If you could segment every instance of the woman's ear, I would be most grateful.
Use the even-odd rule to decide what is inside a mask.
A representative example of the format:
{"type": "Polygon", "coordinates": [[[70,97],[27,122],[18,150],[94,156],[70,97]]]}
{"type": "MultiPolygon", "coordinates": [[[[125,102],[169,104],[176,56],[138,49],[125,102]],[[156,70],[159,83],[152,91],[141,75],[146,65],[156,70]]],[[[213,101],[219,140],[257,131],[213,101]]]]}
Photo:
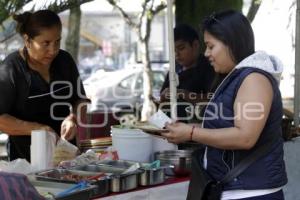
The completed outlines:
{"type": "Polygon", "coordinates": [[[24,43],[27,49],[30,49],[31,44],[30,43],[30,39],[28,35],[26,34],[23,35],[24,43]]]}

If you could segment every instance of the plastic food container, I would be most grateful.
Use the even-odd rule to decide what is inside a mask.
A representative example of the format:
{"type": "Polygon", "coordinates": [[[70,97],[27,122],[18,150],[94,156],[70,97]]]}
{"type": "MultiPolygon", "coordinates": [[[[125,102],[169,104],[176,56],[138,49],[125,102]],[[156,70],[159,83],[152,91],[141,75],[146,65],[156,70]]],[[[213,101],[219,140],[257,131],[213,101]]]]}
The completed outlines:
{"type": "Polygon", "coordinates": [[[118,153],[119,158],[123,160],[134,160],[140,162],[148,162],[152,159],[151,158],[153,152],[152,137],[149,135],[138,129],[122,128],[118,126],[112,126],[111,131],[112,139],[112,143],[113,147],[115,147],[118,153]]]}
{"type": "Polygon", "coordinates": [[[49,181],[44,181],[36,180],[35,178],[31,178],[29,179],[31,183],[43,197],[46,193],[57,200],[84,200],[82,199],[88,200],[92,198],[92,194],[93,190],[98,186],[93,185],[89,185],[89,186],[83,189],[76,190],[65,195],[60,197],[57,197],[58,194],[66,190],[75,186],[77,184],[73,183],[65,183],[49,181]]]}
{"type": "Polygon", "coordinates": [[[92,172],[82,171],[70,169],[52,169],[48,170],[42,171],[36,173],[35,176],[37,180],[48,181],[50,181],[60,183],[70,183],[72,184],[80,182],[81,180],[88,180],[88,181],[91,185],[97,186],[93,188],[91,192],[91,196],[93,197],[98,196],[102,196],[108,194],[109,190],[109,184],[110,184],[108,176],[104,176],[96,180],[89,180],[88,179],[89,177],[93,177],[97,175],[99,173],[95,172],[92,172]]]}
{"type": "Polygon", "coordinates": [[[71,169],[76,170],[82,171],[97,172],[104,172],[108,174],[109,174],[110,186],[110,191],[113,192],[123,192],[134,189],[138,186],[139,174],[142,173],[142,170],[136,170],[132,172],[124,174],[127,168],[123,168],[109,165],[95,164],[89,164],[91,165],[87,165],[77,166],[71,169]]]}
{"type": "Polygon", "coordinates": [[[139,185],[145,186],[161,184],[165,181],[165,170],[168,168],[172,168],[174,167],[170,165],[157,167],[149,167],[150,163],[141,163],[132,161],[120,160],[102,160],[104,161],[99,161],[98,164],[127,169],[131,166],[137,163],[141,164],[140,165],[140,169],[143,171],[139,174],[139,185]]]}

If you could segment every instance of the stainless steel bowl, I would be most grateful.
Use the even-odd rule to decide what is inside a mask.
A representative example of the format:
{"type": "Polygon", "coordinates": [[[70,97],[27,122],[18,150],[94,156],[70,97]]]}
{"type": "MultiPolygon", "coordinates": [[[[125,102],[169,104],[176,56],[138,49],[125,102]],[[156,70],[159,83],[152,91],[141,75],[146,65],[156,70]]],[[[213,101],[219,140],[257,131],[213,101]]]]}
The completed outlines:
{"type": "Polygon", "coordinates": [[[150,167],[151,163],[143,163],[133,161],[123,160],[104,160],[97,162],[97,164],[104,165],[105,165],[127,169],[133,165],[137,163],[140,165],[139,169],[143,171],[139,175],[139,184],[143,186],[155,185],[163,183],[165,180],[165,170],[166,168],[170,168],[174,167],[169,165],[165,166],[156,167],[150,167]]]}
{"type": "MultiPolygon", "coordinates": [[[[45,181],[49,182],[50,181],[58,183],[73,183],[73,184],[78,182],[82,180],[80,180],[79,176],[81,176],[86,178],[94,176],[100,173],[97,172],[101,172],[101,170],[95,171],[97,170],[82,170],[85,169],[96,169],[91,166],[87,165],[88,166],[79,166],[75,169],[76,168],[70,169],[57,169],[59,168],[53,169],[45,170],[35,173],[35,178],[38,180],[45,181]],[[75,177],[78,177],[77,181],[75,177]]],[[[109,190],[109,186],[110,180],[108,176],[104,176],[96,180],[88,180],[90,184],[95,186],[97,186],[91,189],[90,196],[93,197],[98,196],[102,196],[108,194],[109,190]]]]}
{"type": "Polygon", "coordinates": [[[175,167],[173,168],[166,168],[165,170],[165,174],[167,175],[174,176],[187,176],[190,174],[191,170],[191,157],[192,151],[190,150],[173,150],[169,151],[165,151],[157,152],[154,154],[156,160],[160,160],[162,166],[163,165],[172,165],[175,167]]]}
{"type": "Polygon", "coordinates": [[[124,173],[127,169],[108,165],[101,164],[91,164],[89,165],[77,166],[73,169],[85,171],[102,172],[109,173],[110,187],[110,191],[113,192],[123,192],[134,189],[138,186],[138,180],[139,182],[138,175],[143,172],[140,170],[136,170],[128,173],[124,173]]]}
{"type": "Polygon", "coordinates": [[[138,182],[139,180],[138,175],[143,171],[138,170],[136,171],[131,173],[125,174],[113,175],[109,178],[111,178],[110,185],[111,192],[123,192],[134,189],[138,186],[138,182]]]}
{"type": "Polygon", "coordinates": [[[144,169],[143,173],[140,174],[139,179],[139,184],[143,186],[155,185],[163,183],[165,180],[165,168],[153,168],[151,169],[144,169]]]}

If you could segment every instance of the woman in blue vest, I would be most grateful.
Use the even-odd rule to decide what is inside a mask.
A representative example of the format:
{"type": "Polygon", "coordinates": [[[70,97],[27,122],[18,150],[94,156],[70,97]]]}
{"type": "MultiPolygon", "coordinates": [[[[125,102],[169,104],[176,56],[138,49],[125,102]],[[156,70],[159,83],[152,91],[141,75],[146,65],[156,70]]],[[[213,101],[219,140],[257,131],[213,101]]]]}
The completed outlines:
{"type": "Polygon", "coordinates": [[[206,145],[202,163],[207,172],[216,180],[220,180],[244,158],[251,154],[254,150],[270,141],[271,136],[276,138],[267,154],[258,159],[237,177],[223,186],[222,200],[235,199],[253,200],[268,199],[285,199],[281,188],[288,182],[283,157],[283,141],[281,136],[282,100],[278,85],[283,68],[281,62],[275,57],[261,51],[255,51],[253,31],[249,22],[245,16],[238,11],[228,10],[211,15],[204,20],[203,25],[204,41],[206,45],[205,55],[209,60],[215,71],[227,75],[218,87],[205,112],[202,127],[196,127],[182,123],[165,124],[169,132],[161,134],[170,142],[179,143],[191,140],[206,145]]]}

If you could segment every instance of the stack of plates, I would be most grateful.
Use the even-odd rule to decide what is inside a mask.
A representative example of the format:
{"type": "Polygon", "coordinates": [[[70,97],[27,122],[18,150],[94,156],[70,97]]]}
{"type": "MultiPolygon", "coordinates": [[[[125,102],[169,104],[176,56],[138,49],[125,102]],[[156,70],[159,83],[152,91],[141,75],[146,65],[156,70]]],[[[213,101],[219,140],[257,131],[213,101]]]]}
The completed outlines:
{"type": "Polygon", "coordinates": [[[84,152],[89,149],[91,149],[95,151],[96,153],[100,153],[107,149],[107,147],[111,146],[112,144],[112,138],[110,137],[102,137],[100,138],[90,139],[86,140],[82,140],[80,143],[80,148],[82,152],[84,152]]]}

